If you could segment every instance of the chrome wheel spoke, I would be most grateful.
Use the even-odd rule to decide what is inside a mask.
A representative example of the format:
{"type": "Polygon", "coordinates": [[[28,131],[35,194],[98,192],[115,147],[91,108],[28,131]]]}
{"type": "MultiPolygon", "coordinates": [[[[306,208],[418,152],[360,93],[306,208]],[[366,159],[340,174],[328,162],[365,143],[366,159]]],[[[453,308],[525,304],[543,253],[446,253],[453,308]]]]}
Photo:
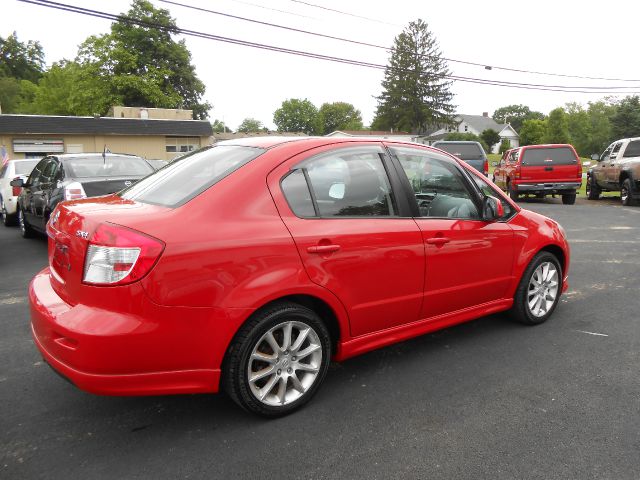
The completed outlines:
{"type": "Polygon", "coordinates": [[[559,272],[555,264],[551,262],[544,262],[537,267],[530,279],[528,287],[527,302],[530,313],[537,317],[541,317],[545,315],[549,312],[557,298],[559,289],[559,272]]]}
{"type": "Polygon", "coordinates": [[[266,405],[280,407],[294,402],[302,397],[316,381],[321,368],[323,357],[323,352],[320,338],[314,329],[307,324],[293,320],[278,324],[266,331],[255,344],[250,354],[247,369],[247,376],[251,392],[261,402],[266,405]]]}

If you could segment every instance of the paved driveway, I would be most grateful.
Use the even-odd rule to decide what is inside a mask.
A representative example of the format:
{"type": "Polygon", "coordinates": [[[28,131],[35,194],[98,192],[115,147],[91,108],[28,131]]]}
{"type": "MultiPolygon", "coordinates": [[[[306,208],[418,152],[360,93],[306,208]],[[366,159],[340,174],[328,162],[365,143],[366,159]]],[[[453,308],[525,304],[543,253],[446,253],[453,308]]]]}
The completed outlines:
{"type": "Polygon", "coordinates": [[[640,215],[640,208],[624,208],[607,202],[563,207],[558,198],[521,203],[526,207],[555,218],[564,225],[572,244],[571,288],[548,323],[537,327],[521,327],[500,316],[492,316],[377,351],[332,367],[322,389],[309,406],[287,418],[266,421],[244,413],[222,395],[132,398],[98,397],[78,391],[44,366],[30,339],[25,289],[29,278],[46,263],[46,244],[43,239],[21,240],[16,229],[0,229],[0,479],[49,478],[208,478],[285,478],[578,479],[637,479],[640,471],[640,215]]]}

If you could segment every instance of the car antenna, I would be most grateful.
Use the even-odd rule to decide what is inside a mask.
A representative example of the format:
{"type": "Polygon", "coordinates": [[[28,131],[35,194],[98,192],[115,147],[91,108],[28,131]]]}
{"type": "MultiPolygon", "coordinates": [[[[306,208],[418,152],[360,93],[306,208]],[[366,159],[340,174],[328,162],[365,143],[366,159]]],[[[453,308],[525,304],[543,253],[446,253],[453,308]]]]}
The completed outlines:
{"type": "Polygon", "coordinates": [[[111,153],[109,149],[107,148],[106,144],[104,144],[102,156],[103,158],[103,165],[106,165],[106,153],[111,153]]]}

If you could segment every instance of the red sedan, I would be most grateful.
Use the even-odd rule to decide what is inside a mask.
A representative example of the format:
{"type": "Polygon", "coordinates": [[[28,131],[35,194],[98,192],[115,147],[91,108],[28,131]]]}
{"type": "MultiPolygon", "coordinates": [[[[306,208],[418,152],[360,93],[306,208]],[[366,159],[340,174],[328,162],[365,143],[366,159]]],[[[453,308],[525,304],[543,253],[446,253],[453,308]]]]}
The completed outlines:
{"type": "Polygon", "coordinates": [[[108,395],[138,395],[224,391],[245,409],[267,416],[283,415],[305,404],[319,388],[331,359],[339,361],[392,343],[497,312],[510,310],[514,317],[527,325],[547,321],[568,285],[569,247],[561,226],[553,220],[518,207],[486,178],[455,158],[426,146],[382,140],[319,138],[292,139],[267,137],[221,143],[189,154],[118,194],[61,203],[52,214],[47,229],[49,240],[49,265],[32,280],[30,291],[33,338],[43,357],[53,368],[83,390],[108,395]]]}

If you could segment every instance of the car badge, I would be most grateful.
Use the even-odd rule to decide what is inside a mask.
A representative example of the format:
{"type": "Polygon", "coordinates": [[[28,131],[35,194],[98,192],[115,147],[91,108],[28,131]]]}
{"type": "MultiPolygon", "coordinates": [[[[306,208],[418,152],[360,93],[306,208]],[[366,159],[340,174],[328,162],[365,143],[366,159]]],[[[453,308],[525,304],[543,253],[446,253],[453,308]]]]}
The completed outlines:
{"type": "Polygon", "coordinates": [[[132,182],[130,181],[126,181],[125,180],[124,184],[127,188],[128,187],[132,185],[132,182]]]}
{"type": "Polygon", "coordinates": [[[85,231],[79,230],[76,231],[76,236],[77,236],[84,239],[88,239],[89,235],[89,233],[85,231]]]}

